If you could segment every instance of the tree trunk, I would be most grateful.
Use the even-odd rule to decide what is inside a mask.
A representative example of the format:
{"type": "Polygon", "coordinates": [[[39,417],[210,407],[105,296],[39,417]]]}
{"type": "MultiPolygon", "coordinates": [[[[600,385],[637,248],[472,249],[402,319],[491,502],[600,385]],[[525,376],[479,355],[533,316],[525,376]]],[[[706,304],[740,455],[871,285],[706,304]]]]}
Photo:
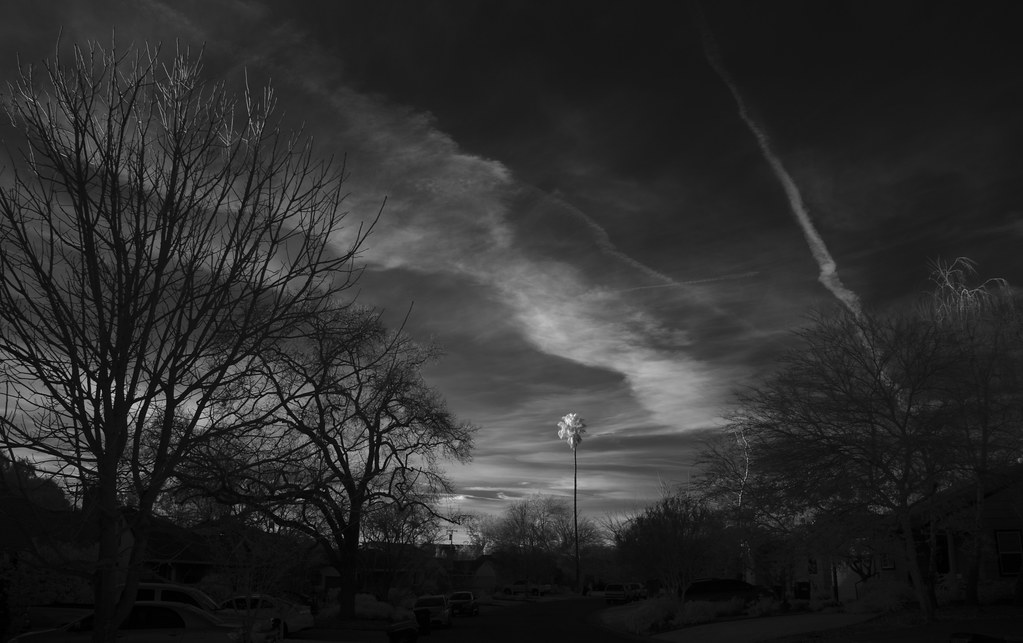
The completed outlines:
{"type": "Polygon", "coordinates": [[[121,583],[119,571],[119,559],[121,551],[121,519],[117,498],[114,476],[103,475],[101,470],[99,484],[95,490],[94,503],[91,508],[95,515],[99,539],[96,568],[94,574],[94,594],[95,612],[92,639],[94,643],[115,643],[117,629],[126,614],[119,614],[118,605],[118,587],[121,583]]]}
{"type": "Polygon", "coordinates": [[[359,533],[360,529],[359,520],[356,518],[349,523],[342,533],[342,541],[338,550],[336,565],[339,576],[339,592],[338,596],[339,614],[342,619],[351,619],[355,617],[355,599],[358,589],[358,563],[359,533]]]}
{"type": "Polygon", "coordinates": [[[984,503],[985,493],[983,485],[979,476],[977,476],[973,518],[973,536],[964,580],[965,602],[969,605],[979,605],[979,588],[980,572],[984,551],[984,503]]]}
{"type": "Polygon", "coordinates": [[[909,516],[907,512],[902,519],[902,528],[904,543],[904,552],[909,575],[924,619],[929,623],[935,620],[935,606],[931,599],[931,594],[928,589],[928,585],[922,572],[909,516]]]}
{"type": "Polygon", "coordinates": [[[582,591],[580,584],[580,565],[579,542],[577,500],[578,478],[577,449],[573,446],[574,475],[573,488],[573,510],[574,532],[575,575],[575,588],[581,595],[582,591]]]}

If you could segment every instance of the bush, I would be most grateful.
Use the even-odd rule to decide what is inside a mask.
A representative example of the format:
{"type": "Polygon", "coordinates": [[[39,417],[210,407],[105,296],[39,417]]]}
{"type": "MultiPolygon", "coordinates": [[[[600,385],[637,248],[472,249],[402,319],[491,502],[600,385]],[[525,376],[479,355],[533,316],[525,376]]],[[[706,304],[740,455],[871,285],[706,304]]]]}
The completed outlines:
{"type": "Polygon", "coordinates": [[[355,618],[373,620],[391,620],[395,610],[393,606],[387,603],[380,602],[371,594],[357,594],[355,600],[355,618]]]}
{"type": "Polygon", "coordinates": [[[1008,579],[1004,580],[986,581],[978,583],[978,601],[983,605],[995,603],[1011,603],[1014,597],[1015,583],[1015,579],[1008,579]]]}
{"type": "Polygon", "coordinates": [[[718,614],[718,604],[713,602],[699,601],[691,601],[683,604],[681,612],[676,619],[676,624],[680,626],[692,625],[714,621],[718,614]]]}
{"type": "Polygon", "coordinates": [[[855,601],[846,605],[846,611],[852,613],[894,612],[899,611],[916,604],[916,597],[911,587],[905,583],[887,580],[874,580],[863,585],[863,595],[855,601]]]}
{"type": "Polygon", "coordinates": [[[746,616],[757,617],[766,616],[778,611],[778,604],[775,598],[771,597],[762,597],[757,600],[747,605],[745,609],[746,616]]]}
{"type": "Polygon", "coordinates": [[[672,629],[680,606],[678,599],[671,596],[659,596],[639,603],[630,612],[624,623],[625,629],[629,632],[637,634],[654,634],[672,629]]]}
{"type": "Polygon", "coordinates": [[[717,609],[716,616],[737,616],[743,614],[746,604],[745,600],[741,597],[734,597],[728,601],[719,601],[714,603],[717,609]]]}

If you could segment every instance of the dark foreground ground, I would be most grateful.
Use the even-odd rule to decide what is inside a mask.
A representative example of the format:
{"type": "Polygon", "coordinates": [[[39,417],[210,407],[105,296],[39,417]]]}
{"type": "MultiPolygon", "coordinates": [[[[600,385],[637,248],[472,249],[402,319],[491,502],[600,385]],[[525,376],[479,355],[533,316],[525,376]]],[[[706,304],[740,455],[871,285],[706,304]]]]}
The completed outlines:
{"type": "Polygon", "coordinates": [[[852,626],[825,631],[770,639],[771,643],[802,643],[806,642],[855,643],[947,643],[954,633],[972,633],[1006,640],[1023,642],[1023,607],[1013,606],[989,606],[982,608],[964,608],[946,609],[939,613],[938,620],[932,623],[924,623],[916,611],[884,615],[852,626]]]}
{"type": "MultiPolygon", "coordinates": [[[[645,639],[609,630],[601,626],[597,617],[605,605],[603,598],[545,598],[536,601],[499,603],[492,605],[482,605],[480,614],[474,617],[464,616],[456,617],[451,629],[434,627],[428,635],[419,637],[420,643],[613,643],[632,642],[645,639]]],[[[388,641],[385,631],[330,630],[303,630],[288,640],[344,641],[349,642],[380,643],[388,641]]]]}
{"type": "MultiPolygon", "coordinates": [[[[943,611],[935,623],[923,623],[915,611],[879,616],[853,625],[772,638],[769,617],[744,620],[742,630],[726,632],[723,626],[716,634],[713,624],[697,635],[697,627],[690,632],[679,630],[670,633],[670,640],[678,643],[712,641],[716,643],[749,643],[755,641],[777,643],[825,642],[830,643],[948,643],[952,634],[966,632],[1023,642],[1023,607],[996,606],[982,609],[968,608],[943,611]]],[[[607,607],[602,598],[554,598],[528,602],[483,605],[479,617],[457,617],[452,628],[433,628],[430,634],[419,638],[420,643],[617,643],[641,641],[657,643],[657,640],[614,631],[602,626],[600,615],[607,607]]],[[[388,640],[386,632],[379,630],[321,629],[300,632],[289,640],[382,643],[388,640]]]]}

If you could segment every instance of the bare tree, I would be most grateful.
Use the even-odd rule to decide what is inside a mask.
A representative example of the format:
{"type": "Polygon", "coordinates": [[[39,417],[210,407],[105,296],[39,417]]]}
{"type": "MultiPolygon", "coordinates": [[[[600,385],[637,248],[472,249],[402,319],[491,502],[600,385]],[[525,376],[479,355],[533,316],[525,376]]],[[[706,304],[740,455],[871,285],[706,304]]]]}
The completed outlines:
{"type": "Polygon", "coordinates": [[[284,134],[274,119],[273,91],[236,97],[224,85],[205,82],[199,58],[181,54],[164,63],[159,51],[107,50],[92,44],[73,48],[67,64],[57,54],[39,68],[25,67],[8,91],[2,107],[25,141],[0,196],[0,380],[5,394],[0,440],[5,447],[27,450],[88,490],[86,507],[99,525],[100,542],[95,568],[95,641],[110,641],[131,604],[145,554],[147,527],[154,503],[169,476],[192,449],[223,431],[245,431],[233,409],[245,403],[231,397],[251,392],[235,386],[267,345],[290,335],[306,315],[332,306],[357,275],[353,260],[366,234],[361,228],[341,240],[343,171],[331,162],[317,160],[310,143],[298,134],[284,134]],[[126,497],[136,505],[129,514],[121,509],[126,497]]]}
{"type": "Polygon", "coordinates": [[[923,316],[948,334],[945,350],[955,366],[941,390],[949,425],[948,458],[954,465],[956,475],[973,487],[972,525],[965,586],[967,602],[977,604],[981,561],[990,550],[989,535],[984,527],[985,501],[989,491],[988,480],[995,473],[1015,464],[1023,451],[1023,390],[1020,379],[1023,374],[1023,328],[1011,287],[1002,279],[989,279],[976,285],[976,266],[968,258],[958,258],[950,263],[934,262],[930,279],[936,284],[923,305],[923,316]]]}
{"type": "Polygon", "coordinates": [[[698,576],[712,574],[727,556],[729,541],[725,536],[724,516],[703,499],[679,490],[665,490],[664,497],[634,517],[615,539],[618,551],[627,565],[635,572],[646,578],[658,578],[667,591],[683,596],[689,583],[698,576]]]}
{"type": "Polygon", "coordinates": [[[470,529],[472,541],[486,545],[488,553],[496,553],[519,579],[550,581],[555,574],[561,575],[570,566],[574,567],[577,524],[579,547],[584,551],[601,543],[602,535],[597,525],[590,519],[575,520],[572,505],[564,498],[542,494],[535,494],[510,503],[501,515],[475,518],[470,529]]]}
{"type": "MultiPolygon", "coordinates": [[[[305,533],[316,540],[340,576],[339,599],[343,616],[353,616],[360,537],[365,517],[381,504],[412,505],[432,509],[426,499],[451,489],[438,464],[446,458],[464,462],[470,457],[475,427],[457,422],[441,399],[424,381],[420,370],[436,353],[418,345],[402,332],[389,332],[375,313],[354,307],[307,319],[301,340],[285,342],[263,353],[263,370],[252,386],[272,397],[275,414],[257,438],[230,439],[196,454],[190,466],[181,472],[182,485],[202,494],[213,494],[224,502],[245,504],[262,512],[283,527],[305,533]]],[[[239,418],[253,411],[241,408],[239,418]]]]}
{"type": "Polygon", "coordinates": [[[430,508],[429,502],[425,499],[418,503],[406,503],[391,502],[375,507],[366,514],[362,522],[362,535],[364,546],[372,548],[375,554],[370,561],[376,574],[374,591],[378,596],[386,598],[390,589],[402,580],[409,584],[413,575],[427,559],[419,547],[437,542],[441,532],[440,520],[436,510],[430,508]]]}
{"type": "Polygon", "coordinates": [[[744,431],[751,444],[757,475],[777,486],[791,510],[809,516],[826,515],[831,523],[845,515],[853,525],[872,515],[888,522],[892,531],[901,535],[905,562],[925,616],[933,618],[934,606],[929,597],[928,582],[918,562],[918,547],[914,539],[914,510],[946,481],[950,463],[942,457],[946,437],[941,386],[953,369],[943,349],[948,337],[936,327],[912,316],[854,316],[841,312],[835,315],[818,315],[811,326],[799,333],[803,343],[787,355],[779,371],[743,396],[733,422],[744,431]]]}

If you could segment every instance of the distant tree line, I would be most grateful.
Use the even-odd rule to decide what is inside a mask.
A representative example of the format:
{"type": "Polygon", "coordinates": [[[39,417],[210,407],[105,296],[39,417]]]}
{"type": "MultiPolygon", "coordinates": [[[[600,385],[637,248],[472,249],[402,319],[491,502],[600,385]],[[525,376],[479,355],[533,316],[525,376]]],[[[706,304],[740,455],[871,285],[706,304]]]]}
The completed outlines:
{"type": "MultiPolygon", "coordinates": [[[[521,580],[529,583],[574,585],[574,558],[575,536],[572,507],[568,499],[542,494],[537,494],[518,499],[508,504],[500,514],[480,514],[467,517],[465,521],[469,536],[468,545],[479,555],[487,554],[497,562],[509,581],[521,580]]],[[[598,525],[587,517],[579,520],[579,545],[584,559],[600,553],[606,541],[598,525]]]]}

